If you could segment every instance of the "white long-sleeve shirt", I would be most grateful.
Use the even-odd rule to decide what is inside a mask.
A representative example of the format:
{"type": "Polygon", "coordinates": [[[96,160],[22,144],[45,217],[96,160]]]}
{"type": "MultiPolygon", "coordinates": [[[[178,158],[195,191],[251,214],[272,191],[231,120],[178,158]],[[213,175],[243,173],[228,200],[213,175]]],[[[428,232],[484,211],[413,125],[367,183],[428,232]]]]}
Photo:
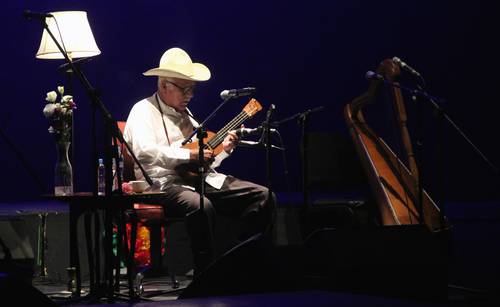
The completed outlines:
{"type": "MultiPolygon", "coordinates": [[[[194,127],[198,127],[198,123],[185,112],[181,113],[162,102],[157,93],[136,103],[129,114],[124,131],[124,138],[128,142],[139,161],[153,181],[158,181],[162,189],[171,184],[188,186],[188,183],[182,180],[175,170],[177,165],[189,162],[190,150],[181,147],[182,141],[192,133],[194,127]],[[157,106],[160,106],[167,131],[168,139],[164,129],[161,114],[157,106]]],[[[215,158],[206,176],[205,181],[215,188],[220,189],[227,175],[215,172],[214,168],[218,166],[229,154],[222,150],[215,158]]],[[[135,169],[135,177],[139,180],[144,178],[142,173],[136,164],[135,169]]]]}

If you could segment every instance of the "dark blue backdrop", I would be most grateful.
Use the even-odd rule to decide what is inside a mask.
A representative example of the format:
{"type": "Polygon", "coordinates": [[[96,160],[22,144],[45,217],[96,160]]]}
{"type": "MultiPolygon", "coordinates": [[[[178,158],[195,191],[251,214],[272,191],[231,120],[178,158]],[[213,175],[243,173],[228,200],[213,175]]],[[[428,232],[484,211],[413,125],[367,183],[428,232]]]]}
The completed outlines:
{"type": "MultiPolygon", "coordinates": [[[[25,20],[20,15],[25,8],[37,11],[86,10],[101,54],[83,68],[87,77],[99,91],[103,101],[116,119],[125,119],[132,105],[155,91],[155,79],[143,77],[142,72],[157,65],[162,53],[170,47],[178,46],[187,50],[195,61],[203,62],[212,70],[212,80],[200,85],[190,108],[202,119],[221,102],[218,95],[222,89],[254,86],[258,88],[257,97],[266,110],[271,103],[277,105],[276,120],[319,105],[326,106],[324,111],[311,116],[310,130],[339,132],[347,136],[342,110],[346,103],[366,89],[365,71],[374,69],[383,58],[399,56],[425,75],[431,93],[447,100],[446,108],[450,115],[496,165],[500,165],[498,140],[497,111],[498,49],[493,42],[498,36],[498,14],[484,1],[461,3],[450,1],[328,1],[311,0],[306,2],[281,1],[191,1],[179,0],[93,1],[3,1],[1,22],[3,42],[0,51],[3,62],[0,72],[3,103],[0,115],[0,129],[6,137],[0,139],[0,148],[2,165],[1,190],[3,200],[25,200],[52,191],[55,147],[42,112],[46,92],[65,82],[65,77],[56,70],[63,61],[35,59],[42,31],[39,22],[25,20]],[[42,182],[40,190],[13,147],[24,156],[42,182]]],[[[473,150],[453,129],[445,127],[446,155],[445,172],[448,199],[491,199],[496,197],[498,180],[473,150]]],[[[90,104],[79,83],[75,82],[76,117],[74,170],[76,191],[90,190],[91,165],[90,104]]],[[[223,171],[265,184],[266,180],[264,151],[241,149],[223,167],[223,171]]],[[[279,128],[285,140],[292,189],[300,188],[299,127],[294,121],[279,128]]],[[[436,171],[434,148],[435,123],[427,109],[425,158],[424,165],[429,190],[434,191],[436,171]]],[[[240,111],[246,100],[242,99],[229,104],[209,125],[214,131],[240,111]]],[[[277,190],[285,190],[281,155],[274,153],[274,183],[277,190]]],[[[384,120],[387,107],[379,106],[370,115],[370,121],[384,120]]],[[[264,111],[246,125],[255,127],[264,119],[264,111]]]]}

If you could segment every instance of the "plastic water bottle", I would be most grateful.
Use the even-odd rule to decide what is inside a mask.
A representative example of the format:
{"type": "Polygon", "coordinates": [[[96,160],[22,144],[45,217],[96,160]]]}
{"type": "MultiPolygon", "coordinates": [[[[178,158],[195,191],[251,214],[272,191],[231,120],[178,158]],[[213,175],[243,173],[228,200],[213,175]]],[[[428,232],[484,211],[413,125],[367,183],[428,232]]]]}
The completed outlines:
{"type": "Polygon", "coordinates": [[[105,166],[102,158],[99,159],[98,172],[98,195],[103,196],[105,195],[105,166]]]}

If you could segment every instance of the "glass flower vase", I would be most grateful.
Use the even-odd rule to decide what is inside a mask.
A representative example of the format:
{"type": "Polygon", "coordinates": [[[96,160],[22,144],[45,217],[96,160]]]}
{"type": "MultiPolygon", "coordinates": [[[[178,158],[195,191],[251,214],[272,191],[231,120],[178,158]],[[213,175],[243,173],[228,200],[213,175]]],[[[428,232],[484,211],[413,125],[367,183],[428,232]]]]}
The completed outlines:
{"type": "Polygon", "coordinates": [[[71,142],[61,141],[56,141],[57,159],[55,164],[54,183],[54,194],[60,196],[73,194],[73,180],[72,167],[69,158],[68,153],[70,146],[71,142]]]}

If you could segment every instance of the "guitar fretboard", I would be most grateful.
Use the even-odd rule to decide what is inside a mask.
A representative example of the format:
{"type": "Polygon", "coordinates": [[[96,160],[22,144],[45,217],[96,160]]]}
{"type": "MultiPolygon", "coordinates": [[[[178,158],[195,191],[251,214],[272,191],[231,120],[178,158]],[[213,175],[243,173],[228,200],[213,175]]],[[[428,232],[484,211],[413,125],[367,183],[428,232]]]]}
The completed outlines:
{"type": "Polygon", "coordinates": [[[240,127],[242,123],[250,117],[245,111],[240,112],[235,118],[228,123],[216,133],[216,135],[208,141],[206,146],[207,148],[207,144],[210,148],[214,148],[218,146],[224,139],[227,135],[228,131],[235,129],[240,127]]]}

